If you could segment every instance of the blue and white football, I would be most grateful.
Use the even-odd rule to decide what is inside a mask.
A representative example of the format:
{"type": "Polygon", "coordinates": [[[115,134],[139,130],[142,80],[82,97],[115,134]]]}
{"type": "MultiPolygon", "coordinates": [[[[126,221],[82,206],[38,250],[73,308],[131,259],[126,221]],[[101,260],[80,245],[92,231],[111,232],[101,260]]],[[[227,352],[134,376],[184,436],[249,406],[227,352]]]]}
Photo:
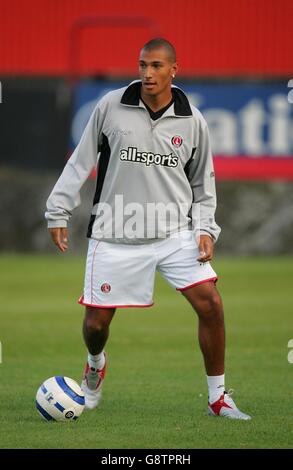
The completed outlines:
{"type": "Polygon", "coordinates": [[[47,421],[70,421],[78,419],[84,410],[85,402],[84,394],[79,385],[71,378],[60,376],[56,376],[45,380],[39,388],[36,395],[36,407],[40,415],[47,421]]]}

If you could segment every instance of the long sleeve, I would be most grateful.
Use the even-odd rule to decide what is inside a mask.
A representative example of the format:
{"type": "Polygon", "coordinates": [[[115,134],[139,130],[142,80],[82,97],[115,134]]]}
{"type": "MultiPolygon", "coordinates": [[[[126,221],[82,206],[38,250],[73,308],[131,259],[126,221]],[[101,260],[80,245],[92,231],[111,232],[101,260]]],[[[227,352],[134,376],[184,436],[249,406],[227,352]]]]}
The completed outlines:
{"type": "Polygon", "coordinates": [[[99,105],[97,105],[93,112],[83,133],[80,141],[67,163],[62,173],[54,187],[47,201],[47,210],[45,214],[49,228],[60,227],[66,227],[74,209],[79,206],[81,201],[80,194],[81,189],[97,162],[98,149],[98,145],[100,137],[101,127],[101,113],[99,109],[99,105]]]}
{"type": "Polygon", "coordinates": [[[211,147],[209,133],[207,125],[201,114],[199,120],[199,136],[196,150],[192,158],[188,163],[188,167],[186,172],[193,194],[193,201],[195,204],[195,210],[192,211],[193,225],[202,233],[208,233],[216,242],[221,230],[215,221],[215,213],[217,202],[216,196],[215,179],[211,147]]]}

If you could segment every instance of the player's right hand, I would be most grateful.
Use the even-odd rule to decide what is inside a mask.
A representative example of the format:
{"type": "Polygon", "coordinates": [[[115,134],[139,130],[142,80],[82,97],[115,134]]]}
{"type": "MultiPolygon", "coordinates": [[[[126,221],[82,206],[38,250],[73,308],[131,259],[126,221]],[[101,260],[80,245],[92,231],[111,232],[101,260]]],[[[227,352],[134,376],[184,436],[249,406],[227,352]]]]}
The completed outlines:
{"type": "Polygon", "coordinates": [[[68,248],[68,229],[66,228],[62,228],[58,227],[60,228],[49,228],[49,230],[53,243],[58,247],[60,251],[65,252],[68,248]]]}

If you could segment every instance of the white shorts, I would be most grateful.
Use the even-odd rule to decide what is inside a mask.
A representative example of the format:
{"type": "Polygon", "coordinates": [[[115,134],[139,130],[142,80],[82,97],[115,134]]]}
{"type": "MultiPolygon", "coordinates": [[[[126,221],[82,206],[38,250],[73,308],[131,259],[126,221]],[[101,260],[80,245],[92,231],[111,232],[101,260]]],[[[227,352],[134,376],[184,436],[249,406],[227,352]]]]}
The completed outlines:
{"type": "Polygon", "coordinates": [[[217,281],[217,276],[209,262],[201,263],[197,261],[199,252],[193,231],[182,231],[168,238],[154,243],[138,245],[120,244],[112,243],[90,239],[87,256],[84,289],[84,293],[78,301],[83,305],[103,308],[120,307],[147,307],[153,305],[153,294],[155,274],[156,270],[177,290],[182,291],[196,285],[209,281],[217,281]]]}

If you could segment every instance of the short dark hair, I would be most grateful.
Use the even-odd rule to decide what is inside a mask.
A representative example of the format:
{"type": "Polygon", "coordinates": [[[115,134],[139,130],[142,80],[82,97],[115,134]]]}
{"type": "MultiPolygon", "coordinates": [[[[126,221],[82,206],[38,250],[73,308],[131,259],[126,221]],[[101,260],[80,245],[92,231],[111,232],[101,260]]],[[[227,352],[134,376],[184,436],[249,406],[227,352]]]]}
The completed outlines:
{"type": "Polygon", "coordinates": [[[149,51],[154,50],[159,48],[163,48],[166,49],[169,55],[172,62],[176,62],[176,51],[173,45],[167,40],[163,38],[154,38],[149,41],[143,46],[142,50],[149,51]]]}

